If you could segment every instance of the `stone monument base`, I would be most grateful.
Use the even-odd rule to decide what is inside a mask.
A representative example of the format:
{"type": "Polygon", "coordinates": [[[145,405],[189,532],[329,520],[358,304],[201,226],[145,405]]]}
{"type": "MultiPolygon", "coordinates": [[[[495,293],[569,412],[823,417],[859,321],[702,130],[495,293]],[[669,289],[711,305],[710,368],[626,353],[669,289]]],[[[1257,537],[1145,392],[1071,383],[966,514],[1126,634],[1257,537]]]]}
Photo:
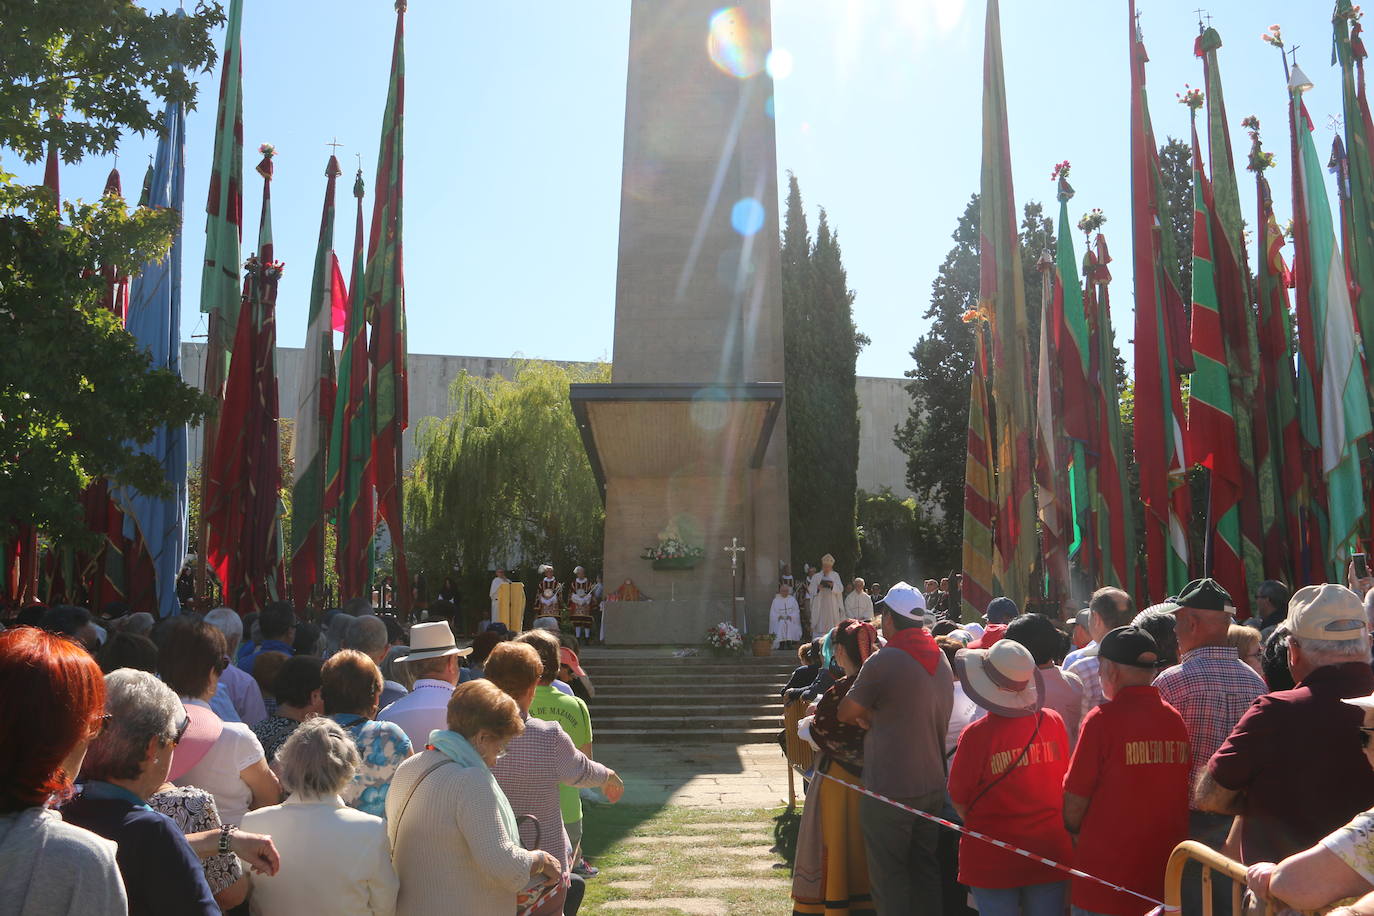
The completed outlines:
{"type": "MultiPolygon", "coordinates": [[[[719,622],[731,620],[730,600],[723,598],[692,600],[656,600],[627,602],[608,600],[602,603],[602,629],[605,645],[612,646],[669,645],[687,647],[703,647],[707,630],[719,622]]],[[[768,633],[768,608],[744,610],[745,601],[738,601],[740,617],[748,615],[747,633],[768,633]]]]}

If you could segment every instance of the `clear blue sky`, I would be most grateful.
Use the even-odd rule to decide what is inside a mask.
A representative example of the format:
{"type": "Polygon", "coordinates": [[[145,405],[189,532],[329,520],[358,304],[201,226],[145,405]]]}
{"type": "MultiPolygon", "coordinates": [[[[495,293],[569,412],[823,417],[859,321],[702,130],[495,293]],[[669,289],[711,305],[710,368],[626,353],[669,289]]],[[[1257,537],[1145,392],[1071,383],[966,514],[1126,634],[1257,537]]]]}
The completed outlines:
{"type": "MultiPolygon", "coordinates": [[[[609,358],[612,332],[629,4],[626,0],[504,0],[488,3],[411,0],[407,16],[406,273],[411,352],[577,359],[609,358]]],[[[824,206],[840,233],[859,326],[874,342],[859,358],[860,375],[897,376],[912,365],[907,352],[928,323],[921,317],[958,216],[978,183],[983,3],[977,0],[774,0],[774,45],[791,53],[793,70],[775,85],[780,187],[789,169],[798,175],[814,229],[815,207],[824,206]]],[[[338,137],[344,169],[337,239],[345,265],[353,233],[348,185],[359,152],[370,187],[386,90],[394,15],[391,0],[247,0],[244,29],[245,125],[245,255],[254,247],[261,182],[251,171],[259,142],[278,148],[273,198],[277,255],[288,266],[279,291],[280,343],[301,345],[329,140],[338,137]]],[[[1114,318],[1123,350],[1132,324],[1129,255],[1127,11],[1125,0],[1003,1],[1003,31],[1016,197],[1053,202],[1052,165],[1066,158],[1073,163],[1071,219],[1101,206],[1114,256],[1114,318]]],[[[1338,71],[1330,67],[1329,2],[1225,0],[1210,10],[1226,44],[1220,53],[1246,218],[1253,225],[1253,184],[1242,166],[1249,143],[1239,121],[1257,113],[1280,167],[1274,178],[1281,221],[1287,220],[1288,148],[1284,85],[1278,54],[1258,37],[1277,22],[1317,88],[1307,96],[1322,150],[1330,144],[1327,116],[1340,113],[1338,71]]],[[[1187,138],[1187,113],[1174,94],[1202,82],[1201,62],[1192,56],[1197,3],[1141,0],[1156,134],[1187,138]]],[[[217,73],[201,78],[201,107],[189,117],[183,337],[205,333],[197,302],[217,73]]],[[[92,158],[63,172],[65,196],[97,197],[111,162],[92,158]]],[[[119,160],[127,189],[134,194],[154,140],[130,137],[119,160]]],[[[26,181],[41,181],[41,167],[22,166],[10,155],[4,164],[26,181]]]]}

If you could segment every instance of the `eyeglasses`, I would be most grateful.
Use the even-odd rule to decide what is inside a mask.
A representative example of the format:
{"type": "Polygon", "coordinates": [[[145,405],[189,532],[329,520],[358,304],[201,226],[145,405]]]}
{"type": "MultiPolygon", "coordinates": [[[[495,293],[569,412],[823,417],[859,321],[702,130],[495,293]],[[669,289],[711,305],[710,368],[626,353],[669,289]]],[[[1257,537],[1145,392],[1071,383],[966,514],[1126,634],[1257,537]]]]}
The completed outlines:
{"type": "Polygon", "coordinates": [[[96,717],[94,726],[91,736],[92,740],[101,736],[113,720],[113,714],[106,713],[96,717]]]}
{"type": "Polygon", "coordinates": [[[226,670],[230,663],[230,658],[226,655],[222,655],[216,662],[214,668],[216,674],[221,674],[226,670]]]}
{"type": "Polygon", "coordinates": [[[190,725],[190,718],[187,714],[178,727],[172,742],[173,747],[178,746],[181,741],[184,737],[190,725]]]}
{"type": "Polygon", "coordinates": [[[1360,726],[1360,739],[1362,748],[1368,748],[1371,741],[1371,733],[1374,732],[1374,727],[1360,726]]]}

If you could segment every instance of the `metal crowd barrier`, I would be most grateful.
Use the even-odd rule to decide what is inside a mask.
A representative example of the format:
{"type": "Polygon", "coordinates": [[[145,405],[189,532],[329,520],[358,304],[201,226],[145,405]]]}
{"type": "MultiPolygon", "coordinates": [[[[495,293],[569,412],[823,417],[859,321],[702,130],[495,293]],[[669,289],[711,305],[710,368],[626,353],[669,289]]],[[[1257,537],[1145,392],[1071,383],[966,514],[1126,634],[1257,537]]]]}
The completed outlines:
{"type": "Polygon", "coordinates": [[[1299,912],[1276,900],[1259,901],[1247,912],[1243,901],[1247,868],[1244,864],[1235,861],[1199,842],[1188,840],[1179,844],[1172,853],[1166,869],[1165,900],[1168,913],[1181,913],[1182,882],[1185,866],[1190,860],[1201,864],[1201,886],[1202,916],[1213,916],[1212,878],[1214,871],[1232,880],[1232,913],[1236,916],[1275,916],[1280,913],[1292,913],[1299,912]]]}
{"type": "Polygon", "coordinates": [[[809,703],[799,699],[786,704],[784,710],[785,755],[788,765],[789,791],[789,810],[794,809],[796,800],[795,777],[796,769],[800,768],[804,772],[809,770],[814,766],[815,750],[797,734],[797,723],[805,716],[809,703]]]}

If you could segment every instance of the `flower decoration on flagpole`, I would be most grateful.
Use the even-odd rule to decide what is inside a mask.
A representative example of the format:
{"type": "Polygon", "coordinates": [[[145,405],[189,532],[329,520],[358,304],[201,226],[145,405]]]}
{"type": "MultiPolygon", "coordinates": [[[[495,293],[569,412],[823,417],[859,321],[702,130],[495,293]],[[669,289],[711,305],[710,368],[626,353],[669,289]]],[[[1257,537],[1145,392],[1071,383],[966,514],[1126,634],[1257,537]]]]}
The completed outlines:
{"type": "Polygon", "coordinates": [[[1261,35],[1261,39],[1267,43],[1279,48],[1284,47],[1284,43],[1281,33],[1280,25],[1276,24],[1270,26],[1268,30],[1261,35]]]}
{"type": "Polygon", "coordinates": [[[1180,104],[1186,105],[1190,110],[1195,112],[1203,106],[1204,102],[1204,97],[1202,89],[1192,88],[1185,84],[1185,92],[1176,94],[1180,104]]]}
{"type": "Polygon", "coordinates": [[[743,637],[739,630],[732,624],[728,622],[720,622],[708,630],[706,634],[706,641],[710,648],[727,652],[738,652],[742,650],[744,645],[743,637]]]}
{"type": "Polygon", "coordinates": [[[1100,230],[1101,226],[1106,222],[1106,218],[1103,212],[1100,208],[1095,208],[1084,215],[1077,223],[1077,228],[1085,234],[1085,240],[1092,232],[1100,230]]]}
{"type": "Polygon", "coordinates": [[[1242,125],[1247,131],[1252,141],[1247,167],[1252,172],[1261,173],[1274,166],[1276,161],[1273,153],[1267,152],[1262,149],[1260,135],[1260,120],[1252,114],[1242,121],[1242,125]]]}
{"type": "Polygon", "coordinates": [[[1070,173],[1071,167],[1070,161],[1064,160],[1054,166],[1051,176],[1051,180],[1067,179],[1070,173]]]}
{"type": "Polygon", "coordinates": [[[1353,5],[1346,10],[1337,10],[1336,15],[1339,18],[1343,18],[1355,22],[1362,18],[1362,11],[1360,6],[1353,5]]]}

